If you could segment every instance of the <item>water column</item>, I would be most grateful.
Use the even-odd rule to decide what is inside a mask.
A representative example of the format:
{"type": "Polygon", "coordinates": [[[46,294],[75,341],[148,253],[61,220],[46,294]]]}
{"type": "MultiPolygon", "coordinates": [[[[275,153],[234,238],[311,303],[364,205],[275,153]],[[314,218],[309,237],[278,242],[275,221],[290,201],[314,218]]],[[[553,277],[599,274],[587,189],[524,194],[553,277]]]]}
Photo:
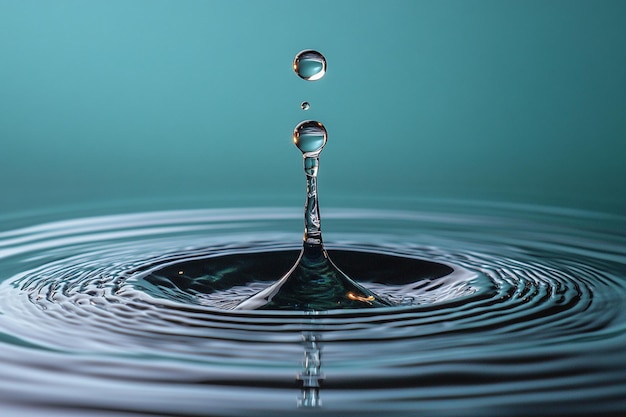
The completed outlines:
{"type": "MultiPolygon", "coordinates": [[[[306,178],[306,198],[304,210],[304,226],[303,246],[299,256],[294,265],[279,281],[238,305],[235,309],[264,309],[313,311],[352,308],[388,307],[391,303],[354,281],[339,269],[331,260],[323,244],[317,182],[320,154],[327,142],[328,137],[327,130],[320,121],[306,120],[296,126],[293,133],[293,142],[302,153],[304,171],[306,178]]],[[[293,69],[299,77],[308,81],[320,80],[326,72],[326,60],[318,51],[306,50],[299,53],[294,60],[293,69]]],[[[311,107],[307,101],[300,106],[304,109],[311,107]]]]}

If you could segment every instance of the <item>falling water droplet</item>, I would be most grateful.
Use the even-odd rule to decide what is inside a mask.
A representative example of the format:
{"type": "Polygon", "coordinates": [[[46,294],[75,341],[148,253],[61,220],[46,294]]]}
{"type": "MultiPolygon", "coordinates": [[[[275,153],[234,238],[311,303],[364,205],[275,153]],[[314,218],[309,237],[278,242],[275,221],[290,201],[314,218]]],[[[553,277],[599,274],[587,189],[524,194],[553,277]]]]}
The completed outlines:
{"type": "Polygon", "coordinates": [[[319,153],[325,145],[327,140],[327,132],[323,124],[317,121],[307,120],[298,124],[294,130],[293,135],[293,140],[296,145],[304,154],[310,154],[305,156],[313,156],[319,153]]]}
{"type": "Polygon", "coordinates": [[[309,110],[310,106],[310,103],[306,101],[303,101],[301,104],[301,109],[307,111],[305,110],[309,110]]]}
{"type": "Polygon", "coordinates": [[[309,81],[315,81],[320,79],[325,75],[327,66],[325,57],[320,53],[314,50],[303,50],[297,54],[293,62],[293,68],[297,75],[303,79],[309,81]]]}

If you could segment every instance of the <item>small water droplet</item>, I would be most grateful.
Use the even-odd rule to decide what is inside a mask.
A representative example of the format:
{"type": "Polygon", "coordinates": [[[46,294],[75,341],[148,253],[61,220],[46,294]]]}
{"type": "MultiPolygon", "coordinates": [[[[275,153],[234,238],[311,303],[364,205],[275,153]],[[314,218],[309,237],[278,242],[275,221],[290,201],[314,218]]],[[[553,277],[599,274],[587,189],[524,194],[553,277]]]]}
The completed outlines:
{"type": "Polygon", "coordinates": [[[306,154],[316,154],[320,152],[325,145],[327,140],[327,132],[323,124],[317,121],[307,120],[298,124],[294,130],[293,137],[294,142],[301,151],[306,154]]]}
{"type": "Polygon", "coordinates": [[[297,54],[293,62],[293,68],[297,75],[303,79],[309,81],[315,81],[321,79],[325,74],[327,65],[325,57],[317,51],[313,50],[303,50],[297,54]]]}
{"type": "Polygon", "coordinates": [[[306,101],[303,101],[301,104],[301,109],[307,111],[305,110],[309,110],[310,106],[310,103],[306,101]]]}

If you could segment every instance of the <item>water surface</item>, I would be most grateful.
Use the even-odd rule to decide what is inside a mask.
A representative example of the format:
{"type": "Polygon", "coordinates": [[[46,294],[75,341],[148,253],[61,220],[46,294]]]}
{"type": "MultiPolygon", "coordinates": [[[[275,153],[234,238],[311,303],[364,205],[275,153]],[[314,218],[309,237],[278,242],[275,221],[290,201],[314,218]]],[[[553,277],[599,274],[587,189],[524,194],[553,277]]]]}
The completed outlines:
{"type": "Polygon", "coordinates": [[[0,402],[9,415],[273,415],[478,415],[619,415],[625,412],[626,382],[626,219],[620,216],[542,207],[446,203],[420,203],[409,209],[328,209],[323,212],[326,246],[338,266],[361,284],[395,302],[395,307],[317,312],[231,310],[238,302],[268,286],[291,266],[301,245],[301,208],[248,208],[160,211],[41,221],[24,217],[0,233],[0,402]]]}

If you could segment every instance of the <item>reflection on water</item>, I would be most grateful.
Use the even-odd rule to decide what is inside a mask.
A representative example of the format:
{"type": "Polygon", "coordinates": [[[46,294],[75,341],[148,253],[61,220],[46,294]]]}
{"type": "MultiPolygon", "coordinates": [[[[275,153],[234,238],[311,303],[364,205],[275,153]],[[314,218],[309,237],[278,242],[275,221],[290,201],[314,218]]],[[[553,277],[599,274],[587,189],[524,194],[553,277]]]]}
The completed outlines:
{"type": "Polygon", "coordinates": [[[303,332],[304,352],[303,370],[298,375],[298,380],[302,382],[301,397],[297,400],[300,407],[314,408],[322,406],[319,394],[320,384],[324,377],[320,370],[321,368],[321,352],[320,335],[313,332],[303,332]]]}
{"type": "Polygon", "coordinates": [[[32,224],[0,232],[0,402],[6,415],[265,415],[296,415],[314,409],[315,415],[619,415],[626,412],[626,361],[623,354],[626,344],[626,220],[622,217],[545,208],[448,205],[420,205],[420,210],[394,211],[339,209],[324,211],[327,248],[340,268],[371,290],[393,301],[398,306],[356,310],[304,311],[232,310],[241,301],[267,287],[293,264],[300,245],[300,209],[238,209],[140,213],[32,224]]]}

